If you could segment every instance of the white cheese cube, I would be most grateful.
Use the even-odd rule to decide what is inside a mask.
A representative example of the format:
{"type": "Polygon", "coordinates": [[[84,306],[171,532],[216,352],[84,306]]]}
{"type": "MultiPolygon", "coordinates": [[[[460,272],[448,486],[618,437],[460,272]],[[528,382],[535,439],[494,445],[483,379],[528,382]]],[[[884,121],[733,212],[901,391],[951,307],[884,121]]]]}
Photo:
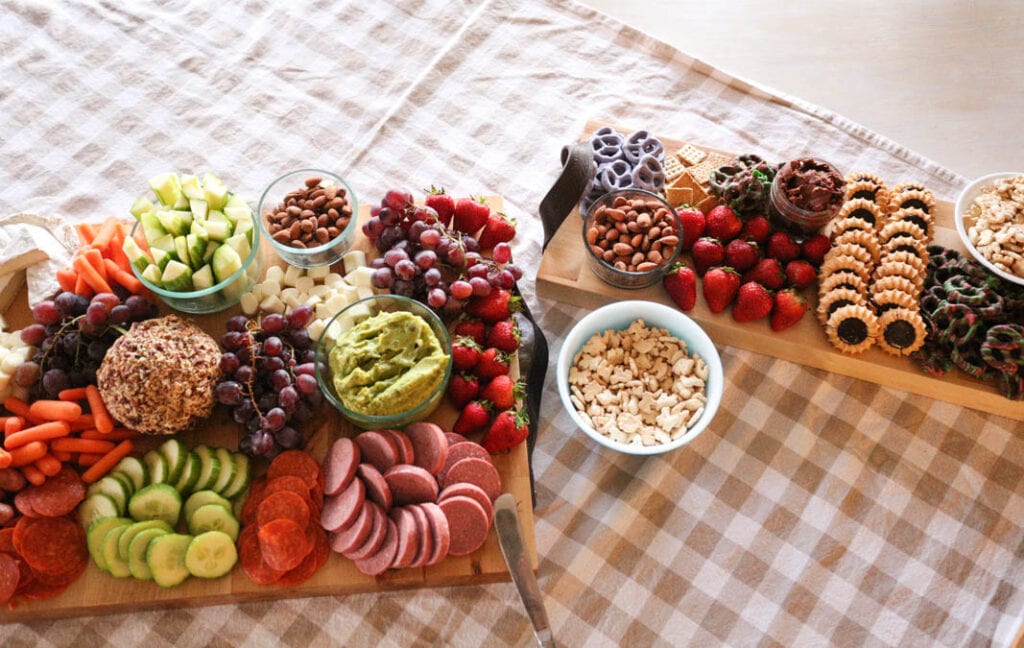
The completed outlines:
{"type": "Polygon", "coordinates": [[[309,295],[314,295],[321,298],[326,298],[331,292],[331,288],[321,284],[313,286],[309,291],[309,295]]]}
{"type": "Polygon", "coordinates": [[[365,286],[360,286],[356,288],[358,299],[364,299],[375,295],[374,288],[365,286]]]}
{"type": "Polygon", "coordinates": [[[365,286],[372,287],[372,280],[373,270],[367,266],[360,266],[347,273],[345,277],[346,282],[355,286],[365,286]]]}
{"type": "Polygon", "coordinates": [[[22,355],[20,349],[7,351],[0,360],[0,372],[9,375],[7,376],[13,375],[18,366],[24,361],[24,355],[22,355]]]}
{"type": "Polygon", "coordinates": [[[297,291],[290,293],[286,296],[282,290],[281,299],[288,309],[289,310],[303,303],[300,299],[300,293],[297,291]]]}
{"type": "Polygon", "coordinates": [[[267,312],[283,314],[285,310],[285,305],[277,295],[270,295],[263,300],[260,304],[260,309],[267,312]]]}
{"type": "Polygon", "coordinates": [[[283,286],[277,280],[266,280],[261,285],[261,292],[259,298],[261,301],[267,297],[274,296],[279,296],[283,286]]]}
{"type": "Polygon", "coordinates": [[[340,275],[332,272],[325,276],[324,281],[324,285],[330,288],[336,288],[344,284],[345,282],[344,278],[340,275]]]}
{"type": "Polygon", "coordinates": [[[342,287],[340,292],[349,303],[357,301],[359,299],[358,290],[355,286],[350,285],[346,285],[342,287]]]}
{"type": "Polygon", "coordinates": [[[314,308],[323,302],[322,298],[316,295],[309,294],[303,303],[304,303],[312,308],[314,308]]]}
{"type": "Polygon", "coordinates": [[[298,290],[304,293],[307,293],[314,287],[315,283],[311,277],[307,276],[304,276],[297,279],[295,286],[298,290]]]}
{"type": "Polygon", "coordinates": [[[330,272],[330,266],[325,265],[321,266],[317,266],[307,269],[306,275],[316,281],[322,281],[330,272]]]}
{"type": "Polygon", "coordinates": [[[326,320],[314,319],[307,326],[307,332],[311,339],[315,341],[319,339],[325,328],[326,324],[326,320]]]}
{"type": "Polygon", "coordinates": [[[343,265],[344,271],[347,275],[357,268],[360,267],[366,266],[366,257],[364,252],[360,250],[352,250],[343,255],[343,265]]]}
{"type": "Polygon", "coordinates": [[[331,310],[326,303],[319,303],[315,308],[315,314],[318,319],[329,320],[336,312],[331,310]]]}
{"type": "Polygon", "coordinates": [[[300,292],[297,288],[292,287],[282,288],[279,295],[282,300],[286,300],[290,297],[297,298],[302,296],[300,292]]]}
{"type": "Polygon", "coordinates": [[[265,274],[264,280],[271,280],[280,282],[284,276],[284,272],[283,268],[277,265],[271,265],[267,270],[265,274]]]}
{"type": "Polygon", "coordinates": [[[295,286],[298,279],[304,275],[304,269],[294,266],[288,266],[287,270],[285,271],[283,283],[288,286],[295,286]]]}
{"type": "Polygon", "coordinates": [[[327,308],[331,310],[332,315],[338,313],[351,303],[352,300],[348,300],[342,293],[335,293],[325,301],[327,308]]]}
{"type": "Polygon", "coordinates": [[[371,311],[369,306],[365,304],[359,304],[353,307],[345,314],[348,316],[355,322],[359,322],[372,316],[373,314],[371,311]]]}
{"type": "Polygon", "coordinates": [[[0,370],[0,392],[6,391],[11,382],[11,375],[0,370]]]}
{"type": "Polygon", "coordinates": [[[262,299],[264,295],[263,290],[263,283],[256,283],[252,288],[250,292],[257,303],[262,299]]]}
{"type": "Polygon", "coordinates": [[[259,302],[253,293],[242,294],[240,301],[240,305],[243,313],[249,316],[255,315],[259,308],[259,302]]]}
{"type": "Polygon", "coordinates": [[[328,339],[336,339],[346,330],[352,326],[351,317],[350,319],[347,315],[332,322],[322,334],[328,336],[328,339]]]}

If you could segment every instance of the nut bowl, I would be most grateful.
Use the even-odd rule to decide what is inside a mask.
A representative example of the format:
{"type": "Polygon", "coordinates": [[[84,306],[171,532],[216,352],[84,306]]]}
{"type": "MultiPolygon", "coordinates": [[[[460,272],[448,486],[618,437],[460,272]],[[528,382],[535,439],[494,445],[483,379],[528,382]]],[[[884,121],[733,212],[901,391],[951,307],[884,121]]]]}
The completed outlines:
{"type": "Polygon", "coordinates": [[[981,194],[983,190],[999,180],[1021,175],[1021,172],[1000,172],[983,176],[970,183],[959,195],[955,204],[954,219],[957,231],[965,248],[976,261],[984,266],[988,271],[1005,280],[1019,285],[1024,285],[1024,276],[1016,275],[999,268],[976,248],[969,235],[969,229],[973,223],[973,219],[970,214],[970,209],[975,199],[981,194]]]}
{"type": "Polygon", "coordinates": [[[332,405],[354,424],[365,429],[387,429],[401,427],[429,416],[444,396],[452,370],[451,341],[446,326],[432,310],[418,301],[397,295],[377,295],[353,302],[337,313],[327,324],[316,345],[316,377],[320,388],[332,405]]]}
{"type": "MultiPolygon", "coordinates": [[[[348,251],[352,244],[358,218],[358,203],[355,193],[343,178],[326,170],[307,168],[288,172],[273,181],[261,196],[257,211],[260,228],[278,255],[289,264],[304,268],[335,264],[348,251]],[[345,227],[329,238],[322,242],[314,236],[321,227],[311,230],[312,240],[311,244],[301,243],[302,247],[287,243],[292,237],[278,233],[282,222],[272,222],[273,215],[279,212],[279,208],[297,192],[310,189],[312,194],[317,190],[309,188],[306,180],[320,178],[319,188],[329,188],[347,201],[350,217],[345,227]]],[[[295,205],[284,208],[297,212],[289,215],[289,220],[283,222],[286,234],[301,215],[302,207],[295,205]]],[[[315,215],[322,212],[324,205],[317,205],[310,213],[315,215]]],[[[310,202],[317,199],[310,197],[310,202]]],[[[325,221],[324,230],[328,229],[325,221]]]]}
{"type": "Polygon", "coordinates": [[[607,283],[618,288],[639,289],[658,282],[680,253],[682,248],[681,225],[678,215],[671,205],[658,195],[641,189],[623,189],[605,194],[593,202],[583,216],[582,241],[587,251],[588,263],[594,274],[607,283]],[[631,218],[627,215],[637,211],[629,208],[638,206],[649,214],[644,218],[631,218]],[[658,227],[658,214],[663,214],[660,218],[667,219],[673,232],[666,234],[663,227],[658,227]],[[612,238],[600,228],[612,231],[612,226],[624,231],[616,231],[612,238]],[[647,237],[657,226],[657,237],[647,237]],[[639,245],[634,247],[631,240],[640,237],[639,245]],[[608,259],[598,255],[599,250],[608,259]]]}
{"type": "Polygon", "coordinates": [[[707,428],[714,417],[721,402],[724,380],[720,357],[711,339],[697,323],[679,311],[658,303],[638,300],[612,303],[596,310],[582,318],[568,333],[560,350],[557,363],[556,380],[563,405],[577,427],[600,445],[624,453],[634,455],[654,455],[669,452],[690,443],[707,428]],[[624,331],[637,319],[644,321],[648,327],[666,328],[673,336],[685,342],[688,354],[700,356],[708,366],[708,376],[705,389],[706,401],[703,412],[685,432],[670,442],[646,446],[623,443],[601,433],[580,416],[571,400],[569,373],[577,354],[592,336],[609,329],[624,331]]]}

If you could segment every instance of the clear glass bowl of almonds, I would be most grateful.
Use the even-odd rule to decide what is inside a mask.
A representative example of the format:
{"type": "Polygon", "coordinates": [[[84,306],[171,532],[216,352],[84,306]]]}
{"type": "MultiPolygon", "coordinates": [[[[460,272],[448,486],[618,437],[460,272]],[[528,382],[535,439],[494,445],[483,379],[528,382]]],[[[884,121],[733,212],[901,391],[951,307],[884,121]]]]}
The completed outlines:
{"type": "Polygon", "coordinates": [[[343,178],[326,170],[307,168],[288,172],[273,181],[263,193],[258,208],[260,228],[279,256],[289,264],[304,268],[335,264],[350,249],[354,237],[358,215],[358,203],[355,193],[343,178]]]}
{"type": "Polygon", "coordinates": [[[630,188],[607,193],[596,200],[583,216],[582,236],[591,270],[601,279],[612,286],[629,289],[643,288],[658,282],[680,253],[682,244],[680,223],[677,212],[659,195],[643,190],[630,188]]]}

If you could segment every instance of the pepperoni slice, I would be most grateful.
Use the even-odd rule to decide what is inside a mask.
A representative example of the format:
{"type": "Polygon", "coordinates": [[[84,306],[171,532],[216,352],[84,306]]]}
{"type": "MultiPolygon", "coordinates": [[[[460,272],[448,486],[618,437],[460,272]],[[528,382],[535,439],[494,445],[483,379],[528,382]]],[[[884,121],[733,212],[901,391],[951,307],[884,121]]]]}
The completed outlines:
{"type": "Polygon", "coordinates": [[[17,553],[13,543],[14,528],[12,527],[0,529],[0,552],[17,553]]]}
{"type": "Polygon", "coordinates": [[[270,522],[277,519],[289,519],[294,521],[303,529],[309,524],[311,511],[305,498],[291,491],[279,491],[266,495],[259,505],[257,511],[257,526],[261,527],[270,522]]]}
{"type": "Polygon", "coordinates": [[[261,585],[269,585],[277,582],[285,572],[274,569],[267,565],[263,557],[257,532],[256,527],[252,526],[246,526],[239,535],[238,542],[238,548],[239,560],[246,575],[255,583],[261,585]]]}
{"type": "Polygon", "coordinates": [[[20,517],[13,528],[14,531],[11,537],[14,550],[20,555],[22,554],[23,540],[26,532],[28,528],[35,524],[38,518],[20,517]]]}
{"type": "Polygon", "coordinates": [[[36,581],[43,585],[51,587],[68,587],[83,574],[88,564],[87,560],[76,565],[67,572],[59,574],[46,574],[42,572],[35,572],[34,575],[36,581]]]}
{"type": "Polygon", "coordinates": [[[31,487],[25,491],[30,494],[30,505],[33,511],[41,516],[52,517],[60,517],[72,512],[85,497],[86,491],[85,485],[78,473],[72,469],[65,466],[54,476],[41,485],[31,487]]]}
{"type": "Polygon", "coordinates": [[[301,496],[309,506],[311,510],[316,509],[317,513],[322,507],[322,497],[318,499],[314,499],[314,493],[316,489],[311,490],[302,478],[292,475],[285,475],[268,481],[263,494],[264,498],[276,492],[291,492],[301,496]]]}
{"type": "Polygon", "coordinates": [[[303,583],[311,577],[326,563],[330,553],[330,547],[326,532],[316,524],[310,524],[307,528],[307,535],[312,534],[313,538],[313,548],[298,566],[284,574],[278,582],[285,586],[293,586],[303,583]]]}
{"type": "Polygon", "coordinates": [[[0,604],[5,604],[14,596],[21,578],[21,570],[15,558],[7,553],[0,553],[0,604]]]}
{"type": "Polygon", "coordinates": [[[88,552],[84,532],[79,525],[67,518],[38,518],[23,533],[20,544],[16,542],[24,559],[34,571],[52,575],[60,575],[76,569],[79,565],[88,561],[88,552]]]}
{"type": "Polygon", "coordinates": [[[256,520],[256,515],[259,504],[262,502],[267,484],[265,476],[251,481],[248,494],[240,512],[239,521],[244,525],[254,524],[256,520]]]}
{"type": "Polygon", "coordinates": [[[257,533],[261,552],[265,561],[269,567],[284,572],[294,569],[301,563],[312,548],[304,528],[291,519],[281,518],[269,522],[259,528],[257,533]]]}
{"type": "Polygon", "coordinates": [[[18,594],[32,600],[40,600],[52,598],[60,595],[67,589],[67,585],[50,586],[44,584],[37,580],[33,580],[26,586],[18,591],[18,594]]]}
{"type": "Polygon", "coordinates": [[[273,459],[266,474],[268,481],[282,476],[290,475],[302,478],[306,483],[310,490],[320,488],[320,465],[307,453],[300,450],[286,450],[273,459]]]}

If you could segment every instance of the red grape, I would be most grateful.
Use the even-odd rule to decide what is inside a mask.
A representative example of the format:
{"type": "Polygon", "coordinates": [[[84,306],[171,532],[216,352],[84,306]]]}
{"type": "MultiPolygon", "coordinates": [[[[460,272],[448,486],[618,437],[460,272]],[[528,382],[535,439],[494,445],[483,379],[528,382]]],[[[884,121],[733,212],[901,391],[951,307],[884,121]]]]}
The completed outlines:
{"type": "Polygon", "coordinates": [[[473,287],[468,281],[460,279],[451,283],[450,288],[451,295],[456,298],[462,300],[468,299],[473,293],[473,287]]]}
{"type": "Polygon", "coordinates": [[[26,344],[34,346],[39,346],[47,337],[46,329],[44,325],[36,323],[25,327],[20,334],[21,340],[26,344]]]}
{"type": "Polygon", "coordinates": [[[497,263],[502,264],[510,263],[512,256],[512,249],[508,242],[501,242],[494,245],[492,253],[493,260],[497,263]]]}
{"type": "Polygon", "coordinates": [[[439,288],[435,288],[428,291],[427,303],[432,308],[438,309],[444,306],[448,299],[447,294],[439,288]]]}
{"type": "Polygon", "coordinates": [[[45,300],[32,307],[31,311],[33,319],[36,323],[46,326],[60,323],[64,316],[52,300],[45,300]]]}
{"type": "Polygon", "coordinates": [[[308,304],[300,304],[294,308],[288,317],[288,327],[293,330],[306,328],[309,323],[312,319],[314,314],[313,310],[308,304]]]}

